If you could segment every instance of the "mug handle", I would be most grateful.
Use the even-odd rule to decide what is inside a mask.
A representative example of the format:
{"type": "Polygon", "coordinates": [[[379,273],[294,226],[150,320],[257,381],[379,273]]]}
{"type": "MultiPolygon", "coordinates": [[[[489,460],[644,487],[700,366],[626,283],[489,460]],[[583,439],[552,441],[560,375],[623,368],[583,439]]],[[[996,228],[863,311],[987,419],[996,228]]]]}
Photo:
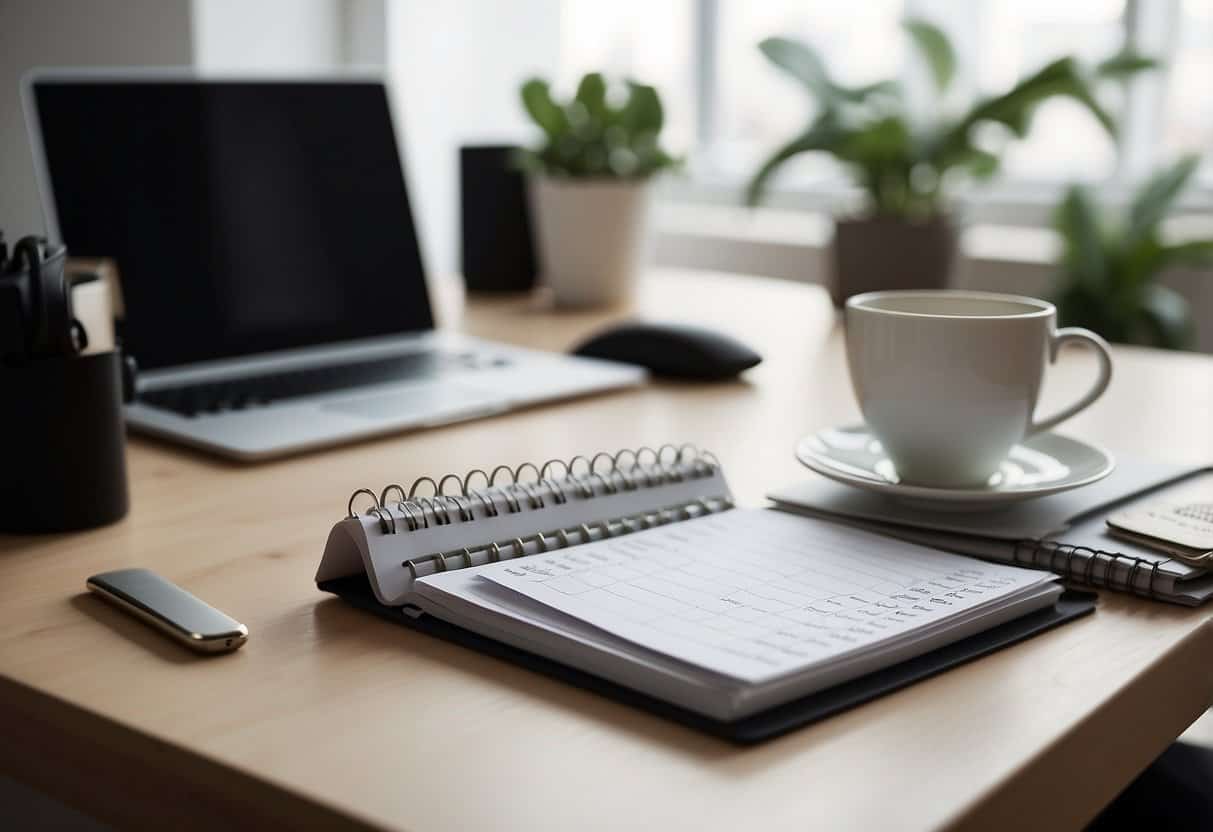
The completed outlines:
{"type": "Polygon", "coordinates": [[[1112,371],[1112,363],[1107,343],[1102,337],[1087,329],[1075,327],[1069,327],[1056,330],[1049,337],[1049,360],[1050,364],[1055,362],[1060,347],[1067,342],[1073,342],[1085,344],[1093,349],[1099,361],[1099,367],[1097,379],[1089,391],[1078,401],[1046,419],[1032,421],[1027,432],[1030,435],[1045,431],[1070,418],[1094,402],[1104,393],[1110,382],[1112,371]]]}

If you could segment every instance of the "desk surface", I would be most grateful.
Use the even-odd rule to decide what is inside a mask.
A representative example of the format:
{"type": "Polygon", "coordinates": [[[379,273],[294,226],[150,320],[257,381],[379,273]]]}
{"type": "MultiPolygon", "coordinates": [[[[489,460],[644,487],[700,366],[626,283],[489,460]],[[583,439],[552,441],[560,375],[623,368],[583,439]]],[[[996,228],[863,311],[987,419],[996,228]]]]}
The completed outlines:
{"type": "MultiPolygon", "coordinates": [[[[697,319],[744,337],[768,358],[744,380],[721,385],[666,383],[246,468],[137,438],[128,445],[134,510],[121,524],[94,532],[42,538],[0,538],[0,769],[111,821],[191,828],[220,822],[367,825],[403,829],[744,828],[759,819],[765,828],[1075,827],[1090,817],[1213,701],[1213,634],[1208,614],[1106,594],[1094,616],[768,744],[740,750],[637,711],[365,615],[319,593],[311,581],[327,533],[353,489],[437,472],[660,442],[693,442],[719,455],[741,502],[757,503],[767,489],[807,476],[790,453],[801,434],[857,418],[833,312],[821,290],[763,280],[666,271],[649,279],[637,306],[647,317],[697,319]],[[249,645],[231,656],[197,660],[82,591],[86,575],[137,564],[155,569],[250,625],[249,645]]],[[[1180,461],[1213,458],[1213,358],[1119,348],[1112,387],[1098,404],[1065,427],[1127,453],[1180,461]]],[[[467,332],[524,344],[563,350],[610,315],[550,313],[516,299],[472,302],[462,316],[467,332]]],[[[1094,361],[1065,352],[1045,389],[1046,407],[1094,372],[1094,361]]]]}

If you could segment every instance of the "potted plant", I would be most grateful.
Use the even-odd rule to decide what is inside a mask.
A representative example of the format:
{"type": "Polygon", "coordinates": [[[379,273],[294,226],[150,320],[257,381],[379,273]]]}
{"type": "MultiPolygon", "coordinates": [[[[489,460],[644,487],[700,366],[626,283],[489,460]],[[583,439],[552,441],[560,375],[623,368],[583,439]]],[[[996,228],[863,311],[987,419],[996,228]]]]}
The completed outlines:
{"type": "Polygon", "coordinates": [[[1189,348],[1194,336],[1189,304],[1179,293],[1156,282],[1157,275],[1172,266],[1213,266],[1213,239],[1170,243],[1163,241],[1159,227],[1199,164],[1198,156],[1188,156],[1150,178],[1136,193],[1125,211],[1119,212],[1100,210],[1087,187],[1071,186],[1056,212],[1055,227],[1063,238],[1063,251],[1059,264],[1060,278],[1055,297],[1060,324],[1090,328],[1112,341],[1177,349],[1189,348]]]}
{"type": "Polygon", "coordinates": [[[1093,96],[1093,83],[1100,78],[1122,78],[1154,65],[1151,60],[1126,52],[1106,61],[1087,74],[1071,56],[1054,60],[1001,95],[976,100],[960,114],[946,113],[941,104],[955,73],[956,57],[949,40],[939,28],[923,20],[909,20],[902,24],[925,62],[936,92],[933,111],[926,120],[909,111],[903,86],[892,80],[852,88],[833,81],[817,53],[805,43],[783,36],[763,40],[758,47],[773,64],[801,83],[814,99],[817,112],[805,131],[777,149],[757,171],[747,188],[746,199],[751,206],[761,201],[770,177],[788,160],[802,153],[823,152],[833,155],[850,171],[866,197],[861,215],[836,221],[832,293],[839,304],[852,294],[884,288],[939,288],[947,285],[957,246],[957,232],[947,206],[948,193],[963,179],[986,180],[998,170],[1000,147],[982,143],[989,125],[1001,125],[1005,138],[1025,136],[1035,109],[1044,99],[1065,95],[1081,103],[1109,133],[1116,134],[1113,120],[1093,96]]]}
{"type": "Polygon", "coordinates": [[[620,101],[612,100],[603,75],[593,72],[582,77],[573,99],[558,103],[552,98],[547,81],[531,78],[521,88],[522,104],[543,133],[542,144],[519,155],[523,166],[528,172],[531,208],[537,231],[541,275],[554,292],[557,305],[574,307],[601,305],[620,301],[629,296],[648,248],[648,208],[651,177],[677,163],[658,143],[664,116],[659,96],[654,87],[630,81],[620,101]]]}

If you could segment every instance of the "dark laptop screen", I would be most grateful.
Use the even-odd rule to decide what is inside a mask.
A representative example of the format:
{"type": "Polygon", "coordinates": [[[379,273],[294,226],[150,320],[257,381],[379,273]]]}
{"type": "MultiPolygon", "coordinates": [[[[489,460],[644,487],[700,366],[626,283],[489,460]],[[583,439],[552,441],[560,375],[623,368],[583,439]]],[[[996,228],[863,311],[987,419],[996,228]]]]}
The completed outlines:
{"type": "Polygon", "coordinates": [[[429,328],[433,322],[384,85],[374,82],[39,81],[33,89],[61,238],[72,255],[113,257],[118,263],[126,306],[125,343],[142,367],[153,368],[257,352],[429,328]]]}

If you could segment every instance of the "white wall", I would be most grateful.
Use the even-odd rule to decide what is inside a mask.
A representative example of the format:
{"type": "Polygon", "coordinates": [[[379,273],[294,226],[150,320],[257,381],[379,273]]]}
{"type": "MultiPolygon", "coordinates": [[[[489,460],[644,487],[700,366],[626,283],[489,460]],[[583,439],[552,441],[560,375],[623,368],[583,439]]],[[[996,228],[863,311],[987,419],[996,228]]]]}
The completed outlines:
{"type": "Polygon", "coordinates": [[[188,65],[192,62],[190,0],[0,0],[0,119],[0,227],[9,239],[45,230],[20,101],[20,81],[26,70],[36,66],[188,65]]]}
{"type": "Polygon", "coordinates": [[[263,71],[301,71],[329,69],[342,63],[345,59],[343,43],[343,4],[335,0],[192,0],[194,64],[202,70],[263,71]]]}
{"type": "Polygon", "coordinates": [[[349,65],[388,67],[417,224],[429,268],[440,275],[458,269],[458,147],[466,143],[529,142],[534,137],[518,102],[518,86],[531,74],[555,75],[559,61],[560,0],[462,0],[450,4],[425,0],[65,0],[0,0],[0,25],[6,34],[0,53],[0,224],[11,237],[44,229],[18,93],[19,78],[31,65],[194,65],[206,71],[260,72],[321,71],[349,65]]]}
{"type": "Polygon", "coordinates": [[[407,175],[428,268],[435,274],[448,274],[458,269],[458,148],[465,144],[531,141],[534,137],[519,103],[518,88],[526,77],[536,74],[554,76],[559,60],[559,0],[461,0],[449,4],[427,0],[388,0],[387,13],[389,70],[403,139],[407,175]]]}
{"type": "Polygon", "coordinates": [[[388,34],[386,28],[388,0],[343,0],[341,20],[343,28],[343,57],[348,65],[387,67],[387,46],[388,34]]]}

